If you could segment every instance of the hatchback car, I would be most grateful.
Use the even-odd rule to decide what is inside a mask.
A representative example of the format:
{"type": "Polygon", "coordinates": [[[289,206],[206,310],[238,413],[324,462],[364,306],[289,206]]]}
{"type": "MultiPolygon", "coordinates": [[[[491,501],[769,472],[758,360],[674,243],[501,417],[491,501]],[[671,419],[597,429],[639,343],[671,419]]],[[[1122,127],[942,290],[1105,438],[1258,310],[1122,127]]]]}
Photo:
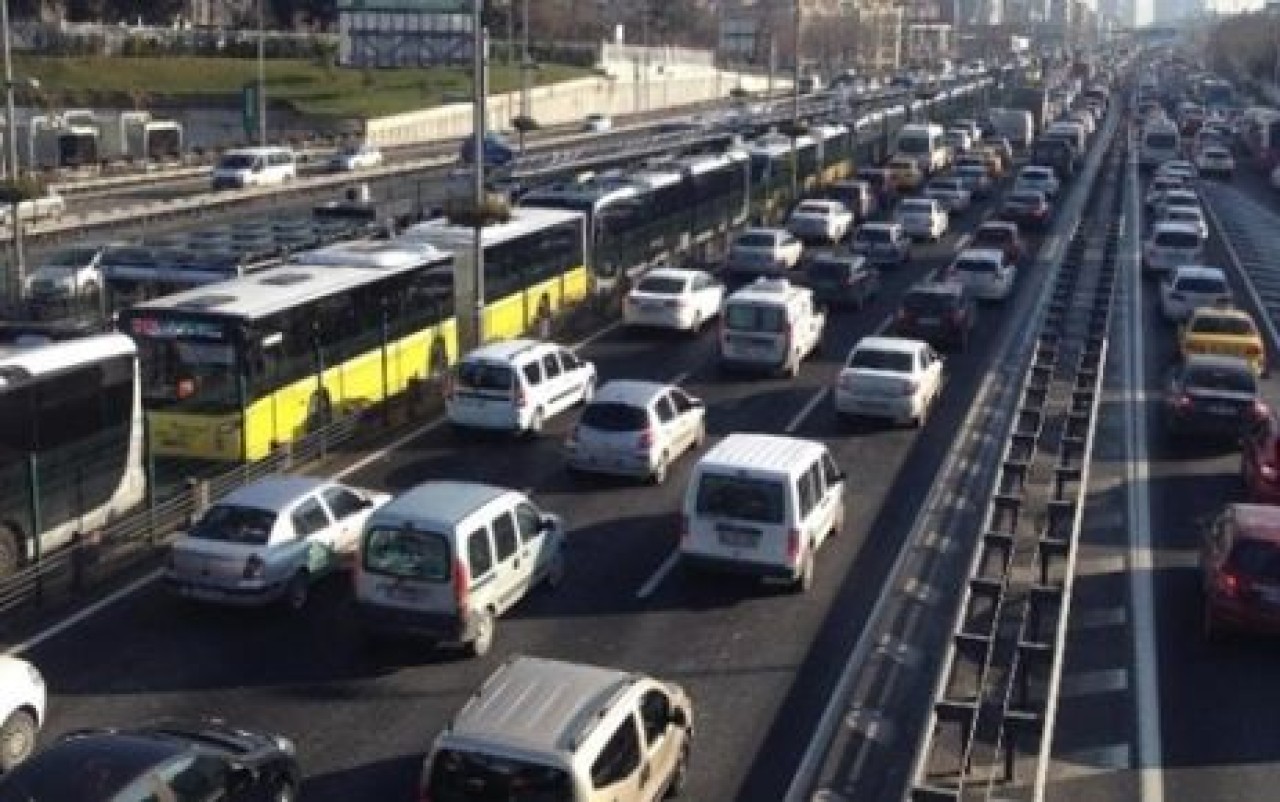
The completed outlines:
{"type": "Polygon", "coordinates": [[[1017,224],[1006,221],[989,221],[981,224],[975,231],[969,243],[969,247],[977,248],[1000,249],[1004,254],[1006,261],[1012,264],[1017,264],[1023,256],[1023,247],[1017,224]]]}
{"type": "Polygon", "coordinates": [[[1144,206],[1148,209],[1152,209],[1167,192],[1177,189],[1186,189],[1186,182],[1181,177],[1170,175],[1158,175],[1151,180],[1144,196],[1144,206]]]}
{"type": "Polygon", "coordinates": [[[1200,261],[1203,251],[1204,244],[1197,226],[1181,222],[1158,222],[1152,225],[1151,233],[1142,245],[1142,258],[1144,270],[1149,273],[1167,273],[1182,265],[1194,264],[1200,261]]]}
{"type": "Polygon", "coordinates": [[[956,167],[954,173],[974,199],[984,199],[990,196],[994,186],[987,166],[974,164],[963,164],[956,167]]]}
{"type": "Polygon", "coordinates": [[[1189,318],[1193,311],[1200,308],[1229,306],[1232,301],[1232,292],[1224,272],[1218,268],[1196,265],[1187,265],[1176,268],[1167,280],[1161,284],[1160,293],[1161,312],[1164,318],[1173,323],[1180,323],[1189,318]]]}
{"type": "Polygon", "coordinates": [[[1269,505],[1233,503],[1209,526],[1202,541],[1201,564],[1203,603],[1202,631],[1206,639],[1215,640],[1227,631],[1248,632],[1269,635],[1280,633],[1280,507],[1269,505]]]}
{"type": "Polygon", "coordinates": [[[787,230],[803,242],[818,241],[828,243],[840,242],[847,237],[854,225],[854,215],[844,204],[834,200],[804,200],[799,203],[791,213],[787,221],[787,230]]]}
{"type": "Polygon", "coordinates": [[[627,326],[667,328],[698,333],[704,324],[718,316],[725,296],[724,285],[704,271],[672,268],[657,268],[645,274],[628,294],[623,305],[623,320],[627,326]]]}
{"type": "Polygon", "coordinates": [[[1016,177],[1013,188],[1013,193],[1030,192],[1039,192],[1044,194],[1047,198],[1052,199],[1059,193],[1060,183],[1051,167],[1033,165],[1022,168],[1016,177]]]}
{"type": "Polygon", "coordinates": [[[1194,310],[1180,331],[1180,353],[1184,360],[1195,354],[1213,354],[1239,357],[1249,363],[1256,374],[1265,375],[1265,348],[1256,323],[1248,313],[1240,309],[1212,307],[1194,310]]]}
{"type": "Polygon", "coordinates": [[[518,339],[485,344],[463,357],[452,372],[445,392],[447,417],[455,427],[500,430],[531,435],[539,434],[546,422],[577,404],[587,403],[593,395],[597,371],[591,362],[581,359],[571,350],[557,344],[525,339],[518,339]]]}
{"type": "Polygon", "coordinates": [[[1161,219],[1169,208],[1180,207],[1202,209],[1200,200],[1196,192],[1188,189],[1180,188],[1166,191],[1155,202],[1152,206],[1152,214],[1155,219],[1161,219]]]}
{"type": "Polygon", "coordinates": [[[566,442],[567,463],[570,470],[642,477],[656,484],[664,483],[671,465],[683,452],[700,448],[706,437],[705,404],[676,386],[642,381],[616,380],[604,384],[583,411],[578,422],[566,442]]]}
{"type": "Polygon", "coordinates": [[[1184,223],[1197,228],[1202,240],[1207,240],[1209,236],[1209,229],[1201,207],[1197,205],[1168,205],[1162,207],[1158,213],[1157,222],[1165,222],[1184,223]]]}
{"type": "Polygon", "coordinates": [[[1233,155],[1226,147],[1218,146],[1210,146],[1202,148],[1196,158],[1196,164],[1200,174],[1209,177],[1213,177],[1230,180],[1235,172],[1235,161],[1233,155]]]}
{"type": "Polygon", "coordinates": [[[936,199],[928,198],[907,198],[900,203],[895,213],[895,221],[910,237],[935,241],[941,239],[947,232],[949,225],[949,215],[936,199]]]}
{"type": "Polygon", "coordinates": [[[904,296],[891,327],[892,334],[927,341],[936,346],[960,349],[966,348],[977,319],[977,309],[974,301],[964,286],[953,282],[922,282],[910,288],[904,296]]]}
{"type": "Polygon", "coordinates": [[[190,723],[164,722],[140,727],[78,730],[66,734],[0,779],[0,801],[11,802],[132,802],[159,800],[217,800],[221,802],[294,802],[302,781],[293,743],[283,736],[239,730],[215,719],[190,723]]]}
{"type": "Polygon", "coordinates": [[[854,235],[851,244],[851,252],[864,257],[871,263],[881,265],[896,265],[911,261],[911,240],[900,223],[872,222],[861,225],[854,235]]]}
{"type": "Polygon", "coordinates": [[[46,684],[40,671],[28,661],[14,656],[0,656],[0,774],[11,771],[34,751],[39,732],[44,723],[47,698],[46,684]]]}
{"type": "Polygon", "coordinates": [[[835,306],[851,306],[859,310],[878,296],[881,288],[881,279],[879,271],[870,265],[866,257],[859,255],[822,254],[807,260],[805,267],[806,273],[806,283],[813,291],[815,300],[835,306]]]}
{"type": "Polygon", "coordinates": [[[195,525],[178,538],[172,546],[164,576],[169,589],[187,599],[237,605],[261,605],[279,600],[295,611],[305,606],[311,584],[334,570],[349,567],[364,524],[370,513],[391,499],[387,494],[352,488],[320,478],[278,475],[266,477],[235,490],[208,508],[195,525]]]}
{"type": "Polygon", "coordinates": [[[751,228],[742,232],[733,240],[729,251],[727,268],[732,272],[753,272],[760,271],[771,272],[791,269],[797,265],[803,253],[803,244],[792,234],[785,230],[765,228],[751,228]]]}
{"type": "Polygon", "coordinates": [[[1042,230],[1048,227],[1052,217],[1053,208],[1044,192],[1023,189],[1010,192],[1005,198],[1000,208],[998,218],[1017,224],[1020,229],[1042,230]]]}
{"type": "Polygon", "coordinates": [[[1165,393],[1165,429],[1172,436],[1203,436],[1225,438],[1234,444],[1267,409],[1260,398],[1257,381],[1248,363],[1236,357],[1209,355],[1194,355],[1170,370],[1165,393]]]}
{"type": "Polygon", "coordinates": [[[946,212],[958,215],[962,214],[968,210],[972,204],[973,195],[961,178],[934,178],[926,186],[923,193],[925,197],[936,200],[946,212]]]}
{"type": "Polygon", "coordinates": [[[920,340],[888,336],[863,337],[854,347],[836,379],[834,391],[834,403],[837,413],[843,416],[884,418],[899,423],[923,424],[929,411],[941,392],[943,380],[943,361],[928,343],[920,340]]]}
{"type": "Polygon", "coordinates": [[[966,248],[960,252],[944,274],[946,279],[959,283],[967,288],[972,296],[980,300],[1002,301],[1009,297],[1015,285],[1017,268],[1005,258],[1003,250],[987,248],[966,248]]]}

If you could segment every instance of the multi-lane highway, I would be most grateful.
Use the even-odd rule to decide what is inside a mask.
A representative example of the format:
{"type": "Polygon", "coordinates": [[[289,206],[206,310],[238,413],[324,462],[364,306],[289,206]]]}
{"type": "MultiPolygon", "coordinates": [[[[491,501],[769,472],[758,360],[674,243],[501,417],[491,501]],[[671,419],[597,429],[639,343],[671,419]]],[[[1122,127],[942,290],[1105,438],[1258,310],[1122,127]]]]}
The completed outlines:
{"type": "Polygon", "coordinates": [[[694,694],[699,726],[689,799],[775,802],[783,797],[827,703],[843,660],[862,628],[964,419],[1005,333],[1027,315],[1045,280],[1027,270],[1013,298],[983,310],[971,350],[949,355],[945,396],[922,430],[851,427],[836,420],[827,391],[845,354],[859,338],[884,328],[907,285],[948,263],[962,238],[991,207],[988,202],[967,213],[942,242],[917,248],[911,265],[885,271],[883,297],[863,311],[832,313],[820,352],[794,380],[722,376],[717,368],[715,334],[686,338],[642,335],[610,328],[580,349],[605,379],[623,377],[677,382],[706,401],[711,439],[736,431],[784,432],[824,441],[849,473],[848,521],[843,535],[822,551],[815,592],[795,597],[734,579],[685,575],[674,565],[678,506],[689,461],[682,462],[660,488],[605,481],[571,481],[564,470],[561,445],[572,421],[560,420],[534,443],[457,436],[438,426],[393,451],[360,460],[342,473],[353,483],[394,491],[434,477],[475,479],[529,490],[544,506],[566,516],[570,529],[570,577],[556,593],[538,593],[501,623],[492,655],[472,662],[404,645],[370,652],[357,636],[346,583],[332,582],[301,615],[212,610],[179,603],[151,584],[28,652],[50,680],[50,731],[158,717],[216,713],[233,721],[282,732],[297,739],[307,776],[303,799],[352,801],[408,797],[426,744],[500,660],[520,652],[634,668],[681,682],[694,694]]]}

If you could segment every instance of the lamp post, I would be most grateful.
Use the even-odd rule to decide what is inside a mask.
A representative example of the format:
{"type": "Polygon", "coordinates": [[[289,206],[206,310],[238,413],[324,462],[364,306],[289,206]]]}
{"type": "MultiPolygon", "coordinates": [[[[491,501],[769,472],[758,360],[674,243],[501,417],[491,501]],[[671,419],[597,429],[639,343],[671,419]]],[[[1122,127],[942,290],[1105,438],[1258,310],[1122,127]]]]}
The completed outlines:
{"type": "MultiPolygon", "coordinates": [[[[4,133],[6,158],[6,176],[11,183],[20,179],[21,169],[18,156],[15,93],[16,84],[13,73],[9,8],[9,0],[0,0],[0,24],[4,66],[6,128],[4,133]]],[[[20,194],[14,186],[10,225],[11,224],[13,253],[12,297],[15,301],[20,297],[25,275],[25,262],[20,215],[20,194]]],[[[24,83],[36,87],[39,83],[30,79],[24,83]]]]}
{"type": "Polygon", "coordinates": [[[265,91],[265,13],[264,8],[265,0],[257,0],[257,24],[258,28],[257,45],[257,79],[258,89],[257,93],[258,113],[259,144],[265,147],[267,142],[266,100],[265,91]]]}
{"type": "Polygon", "coordinates": [[[803,12],[802,0],[794,0],[794,29],[793,46],[794,52],[792,98],[792,126],[791,137],[792,149],[791,156],[792,202],[798,200],[800,193],[798,146],[800,115],[801,55],[803,12]]]}
{"type": "Polygon", "coordinates": [[[487,88],[486,84],[487,60],[487,33],[482,26],[482,1],[473,0],[473,140],[474,162],[473,178],[474,222],[472,249],[474,278],[473,342],[468,346],[475,346],[484,342],[485,270],[484,266],[483,235],[485,191],[485,141],[487,88]]]}

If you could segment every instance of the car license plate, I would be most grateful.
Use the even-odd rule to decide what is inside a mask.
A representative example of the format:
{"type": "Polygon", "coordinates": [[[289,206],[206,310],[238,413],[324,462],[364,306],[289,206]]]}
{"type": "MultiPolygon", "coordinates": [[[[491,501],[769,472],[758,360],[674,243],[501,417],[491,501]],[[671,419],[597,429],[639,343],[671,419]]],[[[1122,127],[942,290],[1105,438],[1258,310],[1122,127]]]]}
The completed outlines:
{"type": "Polygon", "coordinates": [[[1235,415],[1236,411],[1231,405],[1223,404],[1216,404],[1208,406],[1208,410],[1211,414],[1221,416],[1231,416],[1235,415]]]}
{"type": "Polygon", "coordinates": [[[717,532],[717,537],[720,543],[724,545],[736,548],[755,548],[758,544],[760,537],[759,533],[731,530],[721,530],[717,532]]]}
{"type": "Polygon", "coordinates": [[[919,324],[925,326],[934,326],[940,323],[940,318],[931,316],[926,316],[918,319],[919,324]]]}

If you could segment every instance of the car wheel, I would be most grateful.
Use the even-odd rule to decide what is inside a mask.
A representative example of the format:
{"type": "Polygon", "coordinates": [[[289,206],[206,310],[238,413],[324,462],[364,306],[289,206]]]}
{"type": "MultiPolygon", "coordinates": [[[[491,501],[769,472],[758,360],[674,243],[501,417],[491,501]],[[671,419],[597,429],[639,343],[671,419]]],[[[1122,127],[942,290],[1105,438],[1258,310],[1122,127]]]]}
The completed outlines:
{"type": "Polygon", "coordinates": [[[9,772],[30,755],[34,750],[38,732],[38,725],[33,715],[28,710],[15,710],[0,726],[0,772],[9,772]]]}
{"type": "Polygon", "coordinates": [[[495,627],[495,622],[491,611],[486,610],[479,613],[475,628],[475,636],[466,645],[466,652],[473,657],[483,657],[488,653],[492,646],[495,627]]]}
{"type": "Polygon", "coordinates": [[[296,612],[301,610],[306,606],[309,596],[309,577],[305,571],[299,571],[292,576],[287,584],[283,596],[283,600],[288,610],[296,612]]]}
{"type": "Polygon", "coordinates": [[[595,384],[595,380],[591,379],[584,385],[581,396],[579,406],[585,406],[590,403],[594,395],[595,384]]]}
{"type": "Polygon", "coordinates": [[[542,408],[536,408],[532,415],[528,426],[525,433],[530,437],[536,437],[541,434],[544,424],[544,414],[542,408]]]}
{"type": "Polygon", "coordinates": [[[705,444],[707,434],[705,420],[699,423],[699,426],[692,441],[691,448],[693,450],[700,450],[705,444]]]}
{"type": "Polygon", "coordinates": [[[812,550],[807,550],[803,560],[799,574],[792,583],[791,588],[792,592],[797,593],[806,593],[812,589],[814,582],[814,559],[812,550]]]}
{"type": "Polygon", "coordinates": [[[665,452],[663,452],[656,463],[650,476],[651,483],[655,485],[660,485],[664,483],[667,477],[669,466],[669,455],[665,452]]]}
{"type": "Polygon", "coordinates": [[[548,589],[555,590],[559,588],[563,583],[566,571],[566,563],[563,548],[559,548],[549,564],[544,582],[548,589]]]}
{"type": "Polygon", "coordinates": [[[688,764],[690,747],[687,741],[674,768],[670,782],[665,793],[665,798],[675,798],[683,794],[686,789],[688,778],[688,764]]]}
{"type": "Polygon", "coordinates": [[[284,779],[280,781],[273,797],[273,802],[296,802],[298,797],[296,788],[291,780],[284,779]]]}

